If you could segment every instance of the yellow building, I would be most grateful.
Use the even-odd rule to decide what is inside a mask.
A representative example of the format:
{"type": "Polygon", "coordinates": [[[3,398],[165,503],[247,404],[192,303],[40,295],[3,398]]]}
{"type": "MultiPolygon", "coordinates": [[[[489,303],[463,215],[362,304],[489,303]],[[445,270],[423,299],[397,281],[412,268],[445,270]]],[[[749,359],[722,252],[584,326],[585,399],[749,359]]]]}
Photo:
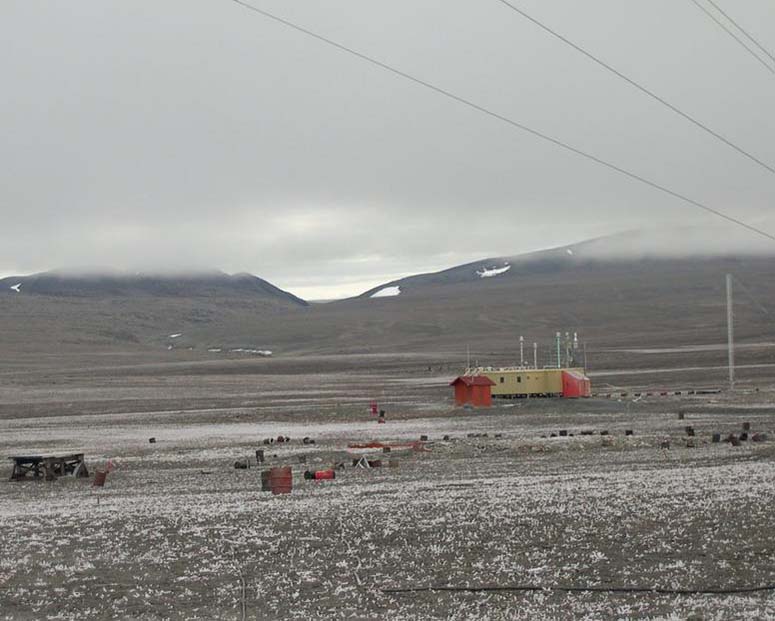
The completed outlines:
{"type": "Polygon", "coordinates": [[[564,391],[563,380],[563,373],[572,372],[583,376],[584,372],[582,368],[549,368],[539,369],[519,367],[499,368],[481,367],[476,369],[471,369],[471,374],[486,376],[495,383],[491,391],[492,396],[504,398],[542,396],[562,396],[564,391]]]}

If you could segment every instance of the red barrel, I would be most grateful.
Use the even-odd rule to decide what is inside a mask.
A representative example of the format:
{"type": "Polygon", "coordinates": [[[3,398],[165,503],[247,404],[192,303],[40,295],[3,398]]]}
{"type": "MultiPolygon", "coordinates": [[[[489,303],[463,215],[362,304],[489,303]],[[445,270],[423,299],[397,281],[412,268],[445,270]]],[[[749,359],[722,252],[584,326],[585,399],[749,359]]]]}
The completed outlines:
{"type": "Polygon", "coordinates": [[[324,480],[335,479],[335,469],[329,469],[327,470],[322,470],[314,472],[314,480],[324,480]]]}
{"type": "Polygon", "coordinates": [[[276,467],[269,470],[269,481],[272,493],[274,495],[291,493],[292,489],[292,471],[291,467],[276,467]]]}
{"type": "Polygon", "coordinates": [[[96,470],[95,475],[93,483],[93,487],[103,487],[106,481],[107,471],[101,470],[96,470]]]}

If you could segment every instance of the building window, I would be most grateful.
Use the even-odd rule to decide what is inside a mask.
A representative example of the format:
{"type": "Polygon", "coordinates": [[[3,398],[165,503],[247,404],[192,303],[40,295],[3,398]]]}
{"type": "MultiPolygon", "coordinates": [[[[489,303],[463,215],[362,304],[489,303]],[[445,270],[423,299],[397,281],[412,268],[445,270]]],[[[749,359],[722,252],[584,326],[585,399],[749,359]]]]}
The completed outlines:
{"type": "Polygon", "coordinates": [[[500,378],[500,382],[501,384],[504,383],[504,378],[502,375],[500,378]]]}
{"type": "Polygon", "coordinates": [[[521,384],[522,378],[521,376],[517,376],[517,382],[521,384]]]}

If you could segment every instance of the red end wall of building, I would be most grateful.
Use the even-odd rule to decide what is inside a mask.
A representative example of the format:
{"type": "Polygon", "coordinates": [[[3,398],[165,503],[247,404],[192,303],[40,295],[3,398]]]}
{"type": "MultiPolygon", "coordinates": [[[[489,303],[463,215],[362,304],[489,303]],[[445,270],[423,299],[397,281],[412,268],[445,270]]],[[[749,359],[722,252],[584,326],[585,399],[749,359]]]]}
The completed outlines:
{"type": "Polygon", "coordinates": [[[566,371],[562,371],[563,398],[568,398],[591,397],[591,381],[584,375],[566,371]]]}

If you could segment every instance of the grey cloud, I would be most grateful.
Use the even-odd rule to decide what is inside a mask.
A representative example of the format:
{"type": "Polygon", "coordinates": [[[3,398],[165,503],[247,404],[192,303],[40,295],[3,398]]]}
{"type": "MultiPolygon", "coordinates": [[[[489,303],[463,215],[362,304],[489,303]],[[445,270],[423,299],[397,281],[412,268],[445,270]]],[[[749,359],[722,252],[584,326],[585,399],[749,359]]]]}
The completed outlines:
{"type": "MultiPolygon", "coordinates": [[[[362,63],[247,12],[230,2],[37,2],[6,0],[0,9],[0,72],[6,83],[0,102],[0,204],[4,225],[0,272],[26,272],[70,265],[219,268],[256,273],[298,292],[332,290],[487,256],[508,255],[653,224],[707,226],[712,217],[362,63]]],[[[769,227],[774,178],[549,38],[493,1],[288,3],[256,0],[257,4],[647,176],[720,209],[769,227]]],[[[775,81],[688,2],[623,3],[614,1],[544,3],[532,0],[519,4],[768,161],[775,162],[772,121],[775,81]]],[[[733,7],[739,18],[764,41],[775,41],[775,13],[770,3],[760,0],[733,7]]],[[[729,228],[700,245],[725,245],[729,228]]]]}

